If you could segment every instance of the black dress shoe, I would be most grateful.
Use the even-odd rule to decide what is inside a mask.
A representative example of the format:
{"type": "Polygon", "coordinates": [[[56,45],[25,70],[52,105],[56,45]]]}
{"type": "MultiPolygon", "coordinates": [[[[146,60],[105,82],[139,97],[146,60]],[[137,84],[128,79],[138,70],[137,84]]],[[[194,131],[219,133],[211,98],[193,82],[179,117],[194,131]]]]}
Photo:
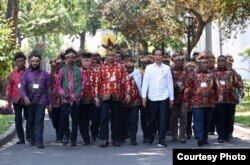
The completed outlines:
{"type": "Polygon", "coordinates": [[[137,144],[136,140],[131,140],[131,145],[137,145],[137,144]]]}
{"type": "Polygon", "coordinates": [[[191,139],[192,135],[187,135],[187,139],[191,139]]]}
{"type": "Polygon", "coordinates": [[[122,144],[118,141],[114,141],[113,140],[112,145],[116,147],[120,147],[121,145],[122,144]]]}
{"type": "Polygon", "coordinates": [[[30,141],[30,146],[35,146],[35,141],[33,140],[30,141]]]}
{"type": "Polygon", "coordinates": [[[149,144],[153,144],[153,143],[155,139],[155,135],[152,135],[148,138],[149,144]]]}
{"type": "Polygon", "coordinates": [[[30,142],[30,137],[26,137],[26,141],[29,142],[30,142]]]}
{"type": "Polygon", "coordinates": [[[222,139],[218,139],[219,144],[220,143],[224,143],[224,140],[222,139]]]}
{"type": "Polygon", "coordinates": [[[90,140],[84,140],[83,143],[83,145],[89,145],[90,144],[90,140]]]}
{"type": "Polygon", "coordinates": [[[92,136],[91,138],[94,143],[96,140],[96,136],[92,136]]]}
{"type": "Polygon", "coordinates": [[[148,139],[147,138],[143,138],[142,144],[143,143],[148,143],[148,139]]]}
{"type": "Polygon", "coordinates": [[[180,143],[186,143],[186,140],[184,139],[180,139],[180,143]]]}
{"type": "Polygon", "coordinates": [[[37,143],[37,148],[44,148],[44,145],[41,143],[37,143]]]}
{"type": "Polygon", "coordinates": [[[103,140],[100,144],[99,146],[102,148],[104,148],[108,146],[109,144],[110,143],[106,140],[103,140]]]}
{"type": "Polygon", "coordinates": [[[75,141],[71,141],[71,146],[76,146],[76,142],[75,141]]]}
{"type": "Polygon", "coordinates": [[[21,141],[17,141],[16,144],[24,144],[26,142],[23,140],[19,140],[21,141]]]}
{"type": "Polygon", "coordinates": [[[67,145],[69,140],[69,137],[68,136],[64,136],[63,141],[63,145],[67,145]]]}
{"type": "Polygon", "coordinates": [[[121,138],[121,143],[125,143],[126,139],[124,137],[122,140],[121,138]]]}
{"type": "Polygon", "coordinates": [[[197,144],[199,145],[197,146],[203,146],[203,140],[198,140],[197,144]]]}

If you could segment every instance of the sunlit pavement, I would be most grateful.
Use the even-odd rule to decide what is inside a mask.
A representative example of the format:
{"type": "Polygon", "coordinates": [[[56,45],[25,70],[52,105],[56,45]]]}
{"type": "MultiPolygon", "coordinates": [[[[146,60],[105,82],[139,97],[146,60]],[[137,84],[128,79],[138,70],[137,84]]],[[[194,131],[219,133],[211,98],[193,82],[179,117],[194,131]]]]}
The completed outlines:
{"type": "Polygon", "coordinates": [[[4,146],[0,148],[0,165],[12,165],[16,164],[21,165],[87,165],[136,165],[136,164],[143,165],[165,165],[172,164],[172,150],[175,148],[209,148],[213,149],[230,148],[250,148],[250,140],[238,136],[240,135],[235,134],[233,139],[229,142],[223,143],[217,143],[217,135],[209,136],[209,141],[210,145],[199,147],[197,145],[197,141],[194,139],[188,140],[186,144],[175,142],[170,141],[170,136],[167,136],[168,147],[162,148],[157,147],[157,143],[151,145],[142,143],[142,133],[140,130],[138,133],[138,146],[131,146],[129,140],[124,144],[120,147],[114,147],[110,144],[108,148],[100,148],[98,145],[98,141],[93,143],[93,142],[88,146],[82,146],[80,136],[78,136],[78,141],[76,147],[71,147],[70,145],[64,146],[61,144],[55,142],[55,134],[52,125],[51,121],[47,118],[45,122],[45,126],[44,141],[45,149],[39,149],[35,147],[31,147],[28,143],[21,145],[17,145],[14,143],[18,140],[16,138],[14,139],[4,146]]]}

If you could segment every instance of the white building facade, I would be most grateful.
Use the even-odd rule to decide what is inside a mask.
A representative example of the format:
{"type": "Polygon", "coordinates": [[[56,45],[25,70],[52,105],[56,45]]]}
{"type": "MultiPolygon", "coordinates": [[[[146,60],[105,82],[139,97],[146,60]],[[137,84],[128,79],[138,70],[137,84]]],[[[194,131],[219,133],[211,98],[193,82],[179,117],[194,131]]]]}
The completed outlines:
{"type": "Polygon", "coordinates": [[[237,35],[237,38],[231,37],[230,39],[221,41],[220,39],[220,35],[218,27],[215,23],[213,23],[207,26],[203,32],[203,33],[197,45],[193,50],[194,51],[201,51],[208,50],[214,53],[216,57],[220,55],[220,54],[227,55],[232,55],[234,59],[234,62],[233,67],[242,77],[242,79],[246,80],[250,80],[250,61],[244,61],[244,58],[241,56],[239,56],[239,53],[245,49],[250,46],[250,21],[249,24],[244,33],[240,34],[237,35]]]}

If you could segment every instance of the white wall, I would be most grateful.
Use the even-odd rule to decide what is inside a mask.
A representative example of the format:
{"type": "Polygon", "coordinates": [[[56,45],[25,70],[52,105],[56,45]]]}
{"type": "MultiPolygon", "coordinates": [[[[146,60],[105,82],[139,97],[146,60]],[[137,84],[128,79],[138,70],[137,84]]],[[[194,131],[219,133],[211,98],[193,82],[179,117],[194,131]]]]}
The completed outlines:
{"type": "MultiPolygon", "coordinates": [[[[250,80],[250,61],[244,61],[243,63],[243,57],[242,57],[237,54],[246,48],[246,47],[250,46],[250,23],[249,21],[249,26],[245,29],[245,33],[242,34],[238,34],[236,39],[233,38],[233,37],[225,41],[226,40],[223,41],[222,50],[222,54],[225,55],[232,55],[234,58],[234,62],[233,67],[242,77],[244,79],[250,80]]],[[[217,26],[214,22],[212,25],[212,30],[211,34],[212,40],[212,51],[216,56],[220,55],[220,48],[219,31],[217,26]]],[[[206,36],[205,29],[204,31],[199,42],[195,48],[194,47],[194,51],[202,51],[206,50],[206,36]]]]}

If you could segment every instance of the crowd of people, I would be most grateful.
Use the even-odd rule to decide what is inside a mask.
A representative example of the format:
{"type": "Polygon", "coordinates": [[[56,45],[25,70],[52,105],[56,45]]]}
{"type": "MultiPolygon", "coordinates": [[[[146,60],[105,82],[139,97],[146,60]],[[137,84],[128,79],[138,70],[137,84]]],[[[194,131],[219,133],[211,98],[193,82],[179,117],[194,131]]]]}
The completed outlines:
{"type": "Polygon", "coordinates": [[[158,147],[166,147],[166,135],[170,135],[173,141],[184,143],[193,137],[197,140],[198,146],[209,145],[208,135],[217,133],[219,144],[229,140],[232,136],[235,110],[237,101],[244,97],[244,87],[241,78],[232,67],[233,57],[221,55],[216,58],[213,54],[206,52],[194,52],[192,59],[187,62],[184,54],[178,53],[166,57],[162,48],[153,50],[152,55],[140,56],[139,61],[130,57],[124,57],[118,52],[113,49],[108,49],[104,59],[98,54],[83,52],[77,52],[72,48],[68,48],[66,51],[50,62],[51,68],[50,74],[41,68],[41,54],[34,49],[28,56],[29,67],[25,68],[26,56],[21,52],[16,53],[14,59],[17,68],[10,74],[7,92],[9,106],[13,105],[15,113],[15,122],[18,139],[17,144],[23,144],[27,141],[33,146],[43,148],[43,137],[45,110],[48,110],[55,131],[56,141],[65,145],[69,143],[73,146],[77,146],[78,131],[79,130],[83,145],[90,145],[92,141],[99,141],[99,147],[106,148],[111,140],[113,146],[119,147],[129,138],[131,145],[137,145],[138,122],[140,121],[143,137],[143,143],[153,144],[157,138],[158,147]],[[27,121],[25,130],[23,126],[23,112],[27,121]]]}

